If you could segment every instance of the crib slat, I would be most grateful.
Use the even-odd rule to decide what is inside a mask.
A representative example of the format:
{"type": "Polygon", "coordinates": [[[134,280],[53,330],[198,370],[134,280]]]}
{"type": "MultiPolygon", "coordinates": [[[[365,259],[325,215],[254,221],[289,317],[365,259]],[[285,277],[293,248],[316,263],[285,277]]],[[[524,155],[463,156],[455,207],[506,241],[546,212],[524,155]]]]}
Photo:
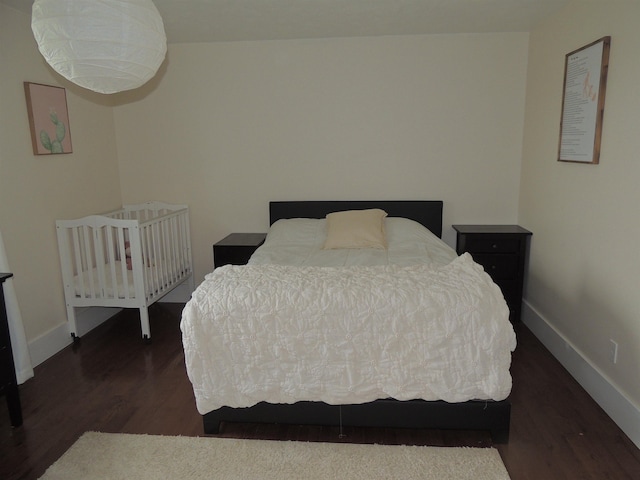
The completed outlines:
{"type": "Polygon", "coordinates": [[[95,284],[91,269],[93,268],[92,249],[92,244],[91,240],[90,231],[91,227],[87,225],[82,225],[82,231],[83,235],[82,235],[84,247],[84,262],[82,266],[82,272],[87,272],[88,276],[89,289],[88,296],[92,298],[96,298],[95,284]]]}
{"type": "Polygon", "coordinates": [[[185,212],[184,221],[182,225],[183,241],[185,247],[184,252],[183,260],[188,267],[189,273],[191,275],[193,275],[193,268],[191,248],[189,217],[188,219],[189,211],[185,212]]]}
{"type": "Polygon", "coordinates": [[[162,288],[162,268],[160,264],[162,253],[162,242],[161,221],[155,221],[152,225],[153,237],[153,259],[149,261],[151,262],[150,268],[153,270],[155,286],[153,293],[155,294],[159,294],[162,288]]]}
{"type": "MultiPolygon", "coordinates": [[[[84,279],[82,274],[84,270],[82,263],[82,256],[80,242],[79,228],[77,227],[71,229],[72,234],[73,248],[75,263],[75,268],[71,268],[71,274],[78,274],[80,296],[84,297],[85,295],[84,279]]],[[[74,296],[75,294],[75,288],[74,290],[74,296]]]]}
{"type": "Polygon", "coordinates": [[[185,267],[187,266],[185,261],[185,257],[188,253],[189,245],[185,241],[182,234],[184,219],[184,215],[180,215],[177,220],[176,232],[177,238],[177,244],[179,245],[179,249],[176,256],[179,266],[180,271],[185,275],[187,275],[190,273],[185,267]]]}
{"type": "Polygon", "coordinates": [[[130,286],[128,270],[129,270],[129,266],[127,262],[126,245],[126,239],[125,232],[124,228],[117,228],[118,236],[118,242],[120,250],[120,268],[121,274],[123,281],[123,298],[132,298],[130,291],[130,286]]]}
{"type": "Polygon", "coordinates": [[[182,235],[183,214],[176,217],[175,235],[176,237],[176,248],[177,250],[175,256],[177,264],[178,271],[184,274],[184,262],[183,258],[185,250],[182,235]]]}
{"type": "Polygon", "coordinates": [[[170,217],[169,218],[165,218],[160,221],[160,225],[162,233],[162,250],[163,252],[161,261],[160,272],[162,280],[162,290],[164,291],[167,285],[171,284],[173,279],[170,267],[170,261],[171,257],[169,251],[169,244],[170,246],[168,227],[169,227],[170,217]]]}
{"type": "Polygon", "coordinates": [[[191,247],[189,237],[189,225],[188,212],[185,212],[185,215],[181,216],[180,222],[179,229],[178,229],[181,247],[180,257],[181,263],[181,268],[187,271],[187,274],[192,274],[192,265],[190,260],[191,256],[191,247]]]}
{"type": "Polygon", "coordinates": [[[169,281],[168,277],[169,275],[168,264],[167,260],[169,259],[167,248],[167,242],[168,244],[166,228],[167,224],[167,219],[163,219],[159,221],[159,227],[161,235],[160,251],[161,257],[159,264],[159,275],[161,279],[161,290],[164,290],[166,285],[169,281]]]}
{"type": "Polygon", "coordinates": [[[165,287],[165,282],[166,268],[164,264],[164,257],[165,259],[164,250],[164,221],[160,219],[157,223],[158,239],[158,247],[157,254],[160,256],[159,261],[156,262],[157,274],[159,280],[158,291],[159,294],[163,292],[165,287]]]}
{"type": "Polygon", "coordinates": [[[93,259],[98,277],[96,293],[99,297],[104,298],[106,295],[106,285],[107,283],[105,270],[106,258],[104,244],[104,239],[103,235],[104,231],[104,227],[98,226],[94,226],[93,231],[93,259]]]}
{"type": "Polygon", "coordinates": [[[152,258],[149,259],[151,271],[152,271],[153,284],[153,288],[152,293],[154,294],[159,291],[160,285],[160,279],[158,275],[158,269],[154,263],[156,254],[159,250],[158,241],[159,241],[158,236],[159,235],[158,228],[158,222],[151,223],[152,239],[152,244],[151,242],[152,250],[152,258]]]}
{"type": "Polygon", "coordinates": [[[106,267],[109,273],[108,277],[110,277],[111,281],[111,288],[115,296],[119,295],[118,294],[117,289],[117,280],[115,266],[115,248],[112,229],[109,227],[104,227],[103,237],[107,236],[106,237],[106,241],[103,240],[105,248],[106,256],[106,267]]]}
{"type": "Polygon", "coordinates": [[[119,298],[122,294],[122,298],[129,298],[128,277],[127,272],[126,251],[124,229],[121,227],[111,227],[109,231],[110,256],[109,261],[111,271],[112,289],[114,298],[119,298]],[[118,287],[121,282],[123,291],[121,295],[118,287]],[[116,265],[119,260],[119,271],[116,270],[116,265]],[[115,240],[112,236],[115,229],[115,240]]]}
{"type": "Polygon", "coordinates": [[[136,220],[127,230],[129,245],[131,253],[131,260],[132,268],[131,272],[133,279],[133,287],[134,293],[132,298],[141,306],[147,306],[149,302],[146,295],[144,274],[145,268],[141,237],[142,231],[136,220]]]}
{"type": "Polygon", "coordinates": [[[170,241],[169,239],[169,250],[170,248],[169,256],[170,262],[171,279],[175,281],[179,278],[179,268],[177,260],[177,255],[179,251],[178,247],[176,231],[178,216],[169,218],[170,225],[169,228],[170,241]]]}
{"type": "Polygon", "coordinates": [[[151,239],[150,225],[143,225],[141,228],[141,232],[143,267],[143,272],[145,280],[145,295],[148,300],[151,296],[153,285],[150,268],[147,268],[148,259],[150,255],[150,249],[149,247],[151,239]]]}

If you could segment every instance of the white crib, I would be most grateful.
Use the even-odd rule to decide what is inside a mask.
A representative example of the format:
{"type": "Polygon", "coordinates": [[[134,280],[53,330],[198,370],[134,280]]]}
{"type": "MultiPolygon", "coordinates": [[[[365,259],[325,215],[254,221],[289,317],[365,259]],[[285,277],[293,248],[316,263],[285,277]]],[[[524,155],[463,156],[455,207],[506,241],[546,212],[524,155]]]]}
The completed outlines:
{"type": "Polygon", "coordinates": [[[74,341],[78,338],[76,325],[75,308],[97,306],[108,307],[139,308],[142,336],[145,341],[151,340],[148,311],[148,306],[155,302],[184,282],[188,282],[191,293],[194,289],[194,282],[190,239],[189,210],[187,205],[172,205],[159,202],[148,202],[142,204],[126,205],[121,209],[101,215],[93,215],[74,220],[57,220],[56,225],[69,328],[74,341]]]}

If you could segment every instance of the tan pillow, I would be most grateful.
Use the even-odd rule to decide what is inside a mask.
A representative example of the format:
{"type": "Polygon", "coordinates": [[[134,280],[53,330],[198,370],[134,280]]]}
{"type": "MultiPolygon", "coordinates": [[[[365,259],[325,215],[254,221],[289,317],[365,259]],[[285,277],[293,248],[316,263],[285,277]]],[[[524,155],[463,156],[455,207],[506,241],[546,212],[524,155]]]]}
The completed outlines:
{"type": "Polygon", "coordinates": [[[323,249],[338,249],[342,248],[346,249],[369,248],[385,249],[387,245],[384,227],[384,218],[388,215],[385,211],[378,209],[368,209],[366,210],[354,210],[330,213],[326,216],[327,224],[327,237],[324,244],[323,249]]]}

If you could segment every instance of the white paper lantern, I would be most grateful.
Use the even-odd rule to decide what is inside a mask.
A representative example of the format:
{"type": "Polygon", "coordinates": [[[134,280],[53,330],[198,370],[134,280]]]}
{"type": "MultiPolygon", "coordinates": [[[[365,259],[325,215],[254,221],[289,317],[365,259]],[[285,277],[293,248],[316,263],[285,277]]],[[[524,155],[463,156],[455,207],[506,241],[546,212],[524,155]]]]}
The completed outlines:
{"type": "Polygon", "coordinates": [[[152,0],[35,0],[32,9],[32,29],[41,54],[54,70],[75,84],[96,92],[109,94],[136,88],[144,84],[155,75],[166,55],[166,37],[162,20],[152,0]]]}

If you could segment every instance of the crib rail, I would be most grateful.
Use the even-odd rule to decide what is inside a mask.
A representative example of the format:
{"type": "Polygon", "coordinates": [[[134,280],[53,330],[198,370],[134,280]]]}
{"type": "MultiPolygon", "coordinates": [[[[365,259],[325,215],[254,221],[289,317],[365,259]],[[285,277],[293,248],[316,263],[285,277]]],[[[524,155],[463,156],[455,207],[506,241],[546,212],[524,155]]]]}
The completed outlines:
{"type": "Polygon", "coordinates": [[[166,205],[156,202],[127,207],[104,215],[94,215],[75,220],[61,220],[56,223],[65,288],[76,297],[91,299],[142,299],[146,302],[164,295],[174,285],[192,274],[188,209],[183,206],[166,205]],[[152,216],[158,213],[164,213],[159,216],[152,216]]]}
{"type": "MultiPolygon", "coordinates": [[[[117,303],[121,300],[133,300],[144,295],[144,280],[142,275],[136,275],[132,267],[132,262],[135,257],[141,257],[141,248],[138,235],[139,225],[136,220],[122,220],[94,215],[75,220],[56,221],[56,225],[65,292],[67,298],[72,297],[94,301],[101,299],[104,306],[110,306],[110,299],[117,303]],[[127,256],[132,259],[128,267],[127,256]]],[[[90,301],[87,305],[94,304],[90,301]]]]}
{"type": "Polygon", "coordinates": [[[163,296],[171,286],[189,276],[192,272],[190,245],[190,233],[187,210],[178,210],[147,221],[140,224],[141,258],[143,265],[141,269],[144,273],[145,293],[148,300],[156,296],[163,296]]]}
{"type": "Polygon", "coordinates": [[[177,205],[154,201],[144,203],[124,205],[121,209],[105,214],[105,216],[122,219],[134,219],[143,222],[169,214],[173,212],[177,212],[183,210],[188,209],[187,205],[177,205]]]}

